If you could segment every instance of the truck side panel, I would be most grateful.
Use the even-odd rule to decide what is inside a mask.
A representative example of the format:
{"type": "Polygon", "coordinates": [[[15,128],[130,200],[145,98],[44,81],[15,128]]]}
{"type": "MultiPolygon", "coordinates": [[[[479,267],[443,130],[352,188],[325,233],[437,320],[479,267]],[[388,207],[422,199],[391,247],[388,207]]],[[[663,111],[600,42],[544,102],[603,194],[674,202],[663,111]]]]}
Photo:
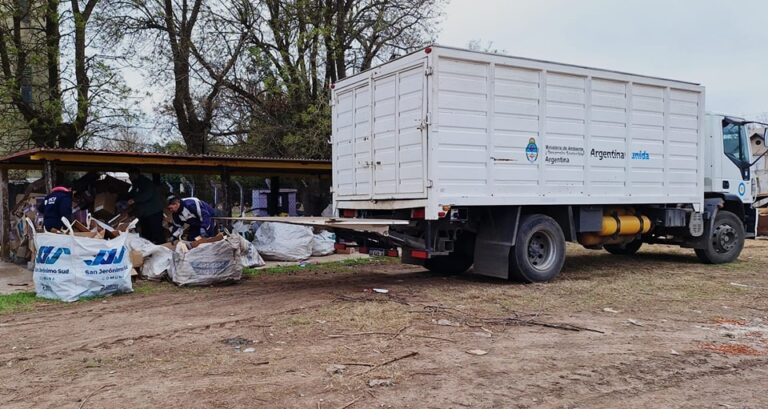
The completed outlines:
{"type": "Polygon", "coordinates": [[[435,75],[430,108],[434,119],[429,134],[432,189],[429,208],[436,210],[443,205],[605,204],[622,203],[689,203],[700,206],[703,196],[703,88],[692,84],[451,49],[438,48],[434,64],[435,75]]]}

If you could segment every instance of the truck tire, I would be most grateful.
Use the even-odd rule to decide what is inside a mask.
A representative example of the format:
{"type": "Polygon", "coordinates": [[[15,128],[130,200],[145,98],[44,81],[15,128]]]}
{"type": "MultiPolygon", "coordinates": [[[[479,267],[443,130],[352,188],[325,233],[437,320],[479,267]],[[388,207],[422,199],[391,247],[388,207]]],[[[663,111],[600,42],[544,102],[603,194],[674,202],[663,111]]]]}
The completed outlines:
{"type": "Polygon", "coordinates": [[[745,230],[743,222],[734,213],[722,210],[717,212],[709,239],[706,242],[706,248],[700,249],[695,249],[696,256],[703,262],[709,264],[718,264],[727,263],[735,260],[739,255],[743,249],[745,238],[745,230]]]}
{"type": "Polygon", "coordinates": [[[565,259],[565,239],[562,230],[557,222],[549,216],[538,214],[524,216],[519,224],[515,247],[511,248],[509,264],[510,268],[509,278],[515,281],[529,283],[550,281],[560,273],[565,259]]]}
{"type": "Polygon", "coordinates": [[[641,247],[643,243],[641,239],[636,239],[630,242],[622,244],[618,244],[604,245],[604,249],[610,253],[616,255],[634,255],[641,247]]]}
{"type": "Polygon", "coordinates": [[[472,266],[473,262],[472,258],[459,254],[453,254],[445,256],[437,256],[426,260],[424,265],[430,272],[447,275],[456,275],[464,273],[472,266]]]}

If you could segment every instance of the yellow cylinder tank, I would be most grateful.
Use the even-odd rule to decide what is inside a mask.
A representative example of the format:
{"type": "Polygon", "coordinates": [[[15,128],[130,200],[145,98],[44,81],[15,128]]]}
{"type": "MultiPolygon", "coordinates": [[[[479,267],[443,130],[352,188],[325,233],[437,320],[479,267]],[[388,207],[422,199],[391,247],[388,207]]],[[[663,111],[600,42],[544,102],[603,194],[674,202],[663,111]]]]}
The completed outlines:
{"type": "Polygon", "coordinates": [[[643,234],[647,233],[651,230],[652,226],[651,220],[647,216],[641,215],[612,215],[603,217],[602,228],[598,235],[603,237],[607,236],[622,235],[633,235],[641,233],[643,234]]]}

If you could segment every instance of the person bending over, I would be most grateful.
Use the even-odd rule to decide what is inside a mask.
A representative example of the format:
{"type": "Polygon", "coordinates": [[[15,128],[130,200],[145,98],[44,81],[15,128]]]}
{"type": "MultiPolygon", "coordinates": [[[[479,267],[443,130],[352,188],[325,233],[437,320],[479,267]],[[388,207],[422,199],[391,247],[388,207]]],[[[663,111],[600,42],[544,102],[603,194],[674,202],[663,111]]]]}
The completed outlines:
{"type": "Polygon", "coordinates": [[[173,235],[176,239],[180,238],[184,231],[183,226],[185,224],[189,226],[189,238],[194,240],[197,236],[206,237],[213,237],[215,234],[215,226],[212,218],[215,214],[215,210],[206,202],[194,197],[185,198],[181,199],[173,195],[168,197],[168,208],[172,214],[173,218],[173,224],[175,228],[173,235]]]}

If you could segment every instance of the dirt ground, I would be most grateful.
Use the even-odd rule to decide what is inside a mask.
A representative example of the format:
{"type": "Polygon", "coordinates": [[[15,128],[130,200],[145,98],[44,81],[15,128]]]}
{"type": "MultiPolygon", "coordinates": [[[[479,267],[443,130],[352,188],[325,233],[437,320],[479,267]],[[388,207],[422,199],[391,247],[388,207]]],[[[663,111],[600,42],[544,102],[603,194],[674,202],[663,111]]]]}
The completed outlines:
{"type": "Polygon", "coordinates": [[[646,247],[632,258],[569,247],[569,258],[561,278],[549,284],[522,285],[468,275],[443,277],[398,264],[363,265],[342,272],[318,270],[250,278],[235,286],[180,290],[168,284],[145,284],[134,294],[81,303],[41,305],[31,311],[0,316],[0,408],[10,408],[508,408],[767,408],[768,400],[768,241],[750,241],[738,263],[718,266],[699,265],[691,250],[659,246],[646,247]],[[371,292],[372,287],[390,290],[386,295],[371,292]]]}

